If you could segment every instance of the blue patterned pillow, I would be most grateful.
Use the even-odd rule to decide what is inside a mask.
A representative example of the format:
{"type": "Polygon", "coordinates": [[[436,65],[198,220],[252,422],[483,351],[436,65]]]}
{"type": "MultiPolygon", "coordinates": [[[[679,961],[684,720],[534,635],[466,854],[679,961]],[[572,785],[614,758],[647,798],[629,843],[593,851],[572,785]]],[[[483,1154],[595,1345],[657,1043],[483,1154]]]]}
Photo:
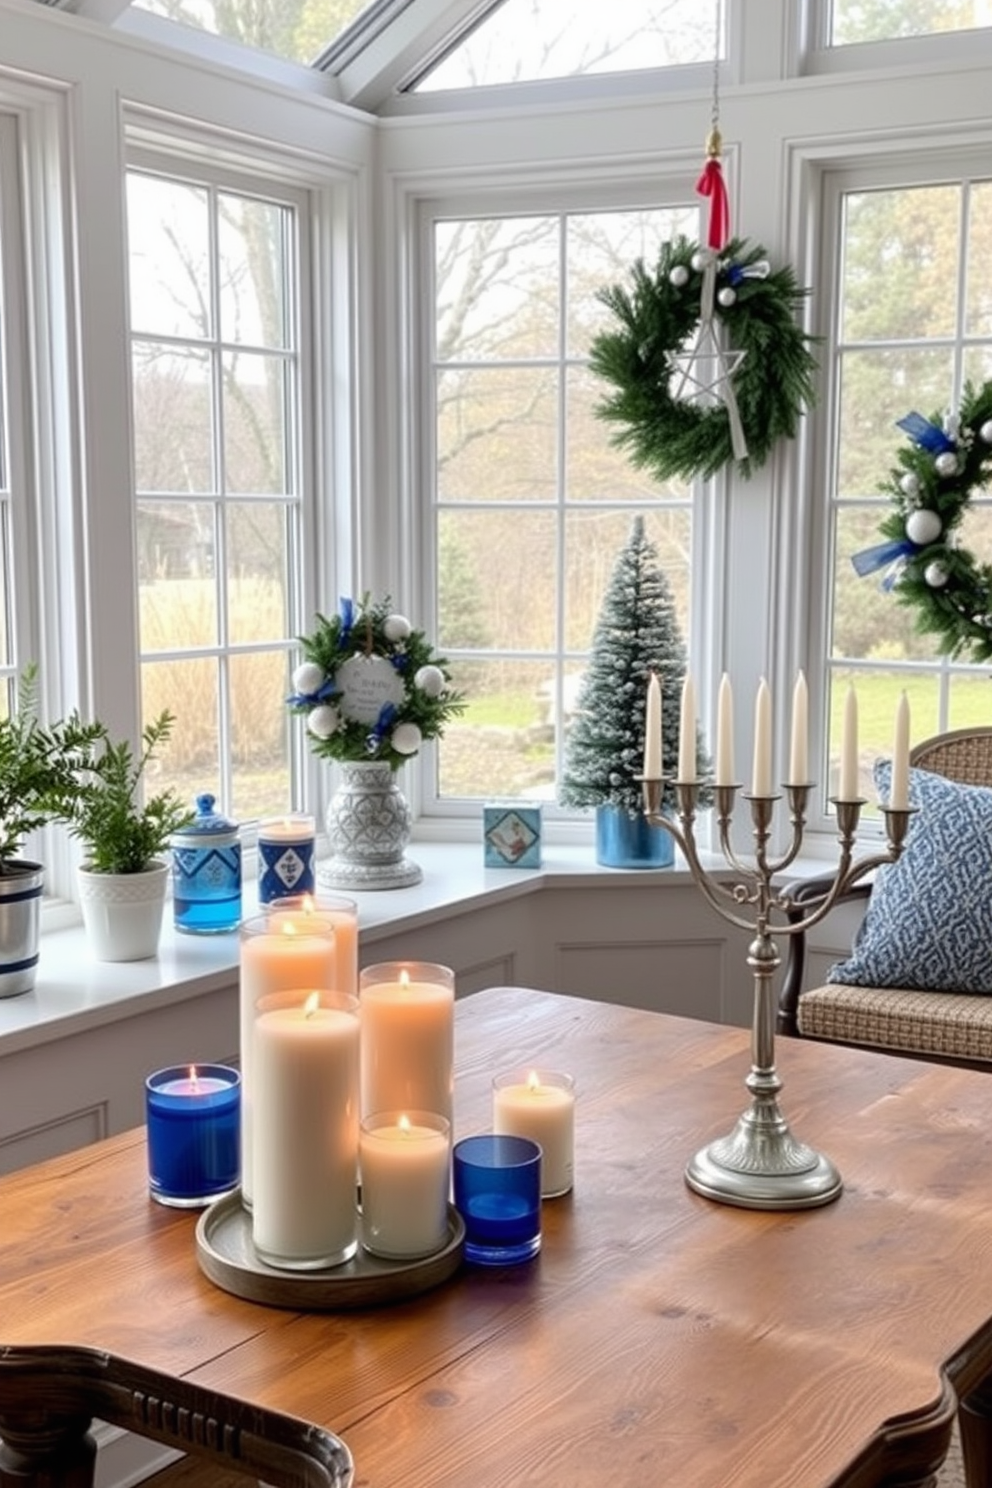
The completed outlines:
{"type": "MultiPolygon", "coordinates": [[[[829,968],[827,982],[936,991],[992,993],[992,789],[956,784],[926,770],[910,770],[910,800],[919,810],[912,820],[906,845],[900,860],[879,870],[849,958],[829,968]]],[[[887,799],[891,770],[888,760],[875,765],[875,782],[882,800],[887,799]]]]}

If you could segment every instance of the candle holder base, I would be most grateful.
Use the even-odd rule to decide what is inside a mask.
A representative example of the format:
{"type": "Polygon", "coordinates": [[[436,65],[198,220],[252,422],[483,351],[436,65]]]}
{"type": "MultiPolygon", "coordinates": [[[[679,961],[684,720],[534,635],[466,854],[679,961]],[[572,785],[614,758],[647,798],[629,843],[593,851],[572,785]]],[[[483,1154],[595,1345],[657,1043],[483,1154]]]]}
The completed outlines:
{"type": "Polygon", "coordinates": [[[739,1207],[769,1210],[787,1210],[822,1206],[835,1200],[842,1193],[842,1179],[832,1161],[794,1138],[781,1116],[776,1115],[773,1125],[751,1112],[744,1113],[731,1133],[698,1151],[684,1170],[687,1185],[702,1196],[739,1207]]]}

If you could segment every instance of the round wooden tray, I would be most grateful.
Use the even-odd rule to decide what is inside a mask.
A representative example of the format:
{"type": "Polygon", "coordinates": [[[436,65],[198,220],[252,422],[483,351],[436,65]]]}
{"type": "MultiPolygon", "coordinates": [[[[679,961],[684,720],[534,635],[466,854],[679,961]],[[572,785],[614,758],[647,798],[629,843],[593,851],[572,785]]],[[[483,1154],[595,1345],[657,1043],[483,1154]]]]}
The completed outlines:
{"type": "Polygon", "coordinates": [[[278,1270],[259,1258],[253,1246],[251,1214],[243,1206],[239,1189],[212,1204],[200,1217],[196,1230],[197,1259],[203,1273],[220,1288],[250,1301],[300,1310],[341,1310],[399,1302],[439,1285],[457,1271],[463,1255],[464,1223],[454,1206],[448,1206],[448,1235],[443,1248],[429,1256],[413,1260],[391,1260],[371,1255],[360,1245],[355,1257],[339,1266],[313,1271],[278,1270]]]}

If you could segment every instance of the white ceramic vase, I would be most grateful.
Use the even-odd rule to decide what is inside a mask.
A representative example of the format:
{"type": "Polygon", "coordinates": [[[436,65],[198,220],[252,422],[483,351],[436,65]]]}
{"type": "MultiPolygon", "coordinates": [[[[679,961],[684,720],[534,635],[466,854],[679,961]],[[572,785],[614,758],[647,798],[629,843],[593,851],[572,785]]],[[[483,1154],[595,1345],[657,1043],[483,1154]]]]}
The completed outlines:
{"type": "Polygon", "coordinates": [[[131,874],[113,874],[93,871],[82,865],[78,870],[79,895],[84,925],[95,957],[102,961],[130,961],[150,958],[157,955],[170,869],[167,863],[157,860],[147,870],[131,874]]]}
{"type": "Polygon", "coordinates": [[[393,889],[420,883],[423,870],[403,855],[410,833],[410,808],[397,786],[391,766],[387,761],[357,761],[342,763],[342,780],[330,802],[325,818],[331,855],[317,864],[317,882],[326,887],[358,889],[393,889]]]}

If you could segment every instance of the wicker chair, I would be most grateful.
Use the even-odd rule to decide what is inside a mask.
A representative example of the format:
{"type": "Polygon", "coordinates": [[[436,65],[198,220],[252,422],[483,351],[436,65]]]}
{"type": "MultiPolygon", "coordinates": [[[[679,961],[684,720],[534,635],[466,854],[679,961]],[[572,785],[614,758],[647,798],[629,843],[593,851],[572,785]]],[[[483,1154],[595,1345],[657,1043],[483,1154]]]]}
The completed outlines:
{"type": "MultiPolygon", "coordinates": [[[[805,934],[790,935],[778,1011],[778,1031],[786,1035],[807,1037],[971,1067],[992,1068],[992,996],[830,984],[803,991],[806,956],[805,934]]],[[[992,726],[951,731],[923,741],[911,751],[910,765],[937,773],[959,783],[992,787],[992,730],[992,726]]],[[[801,918],[803,908],[824,894],[831,880],[816,878],[797,885],[791,896],[795,921],[801,918]]],[[[859,884],[845,898],[867,900],[871,885],[859,884]]]]}

